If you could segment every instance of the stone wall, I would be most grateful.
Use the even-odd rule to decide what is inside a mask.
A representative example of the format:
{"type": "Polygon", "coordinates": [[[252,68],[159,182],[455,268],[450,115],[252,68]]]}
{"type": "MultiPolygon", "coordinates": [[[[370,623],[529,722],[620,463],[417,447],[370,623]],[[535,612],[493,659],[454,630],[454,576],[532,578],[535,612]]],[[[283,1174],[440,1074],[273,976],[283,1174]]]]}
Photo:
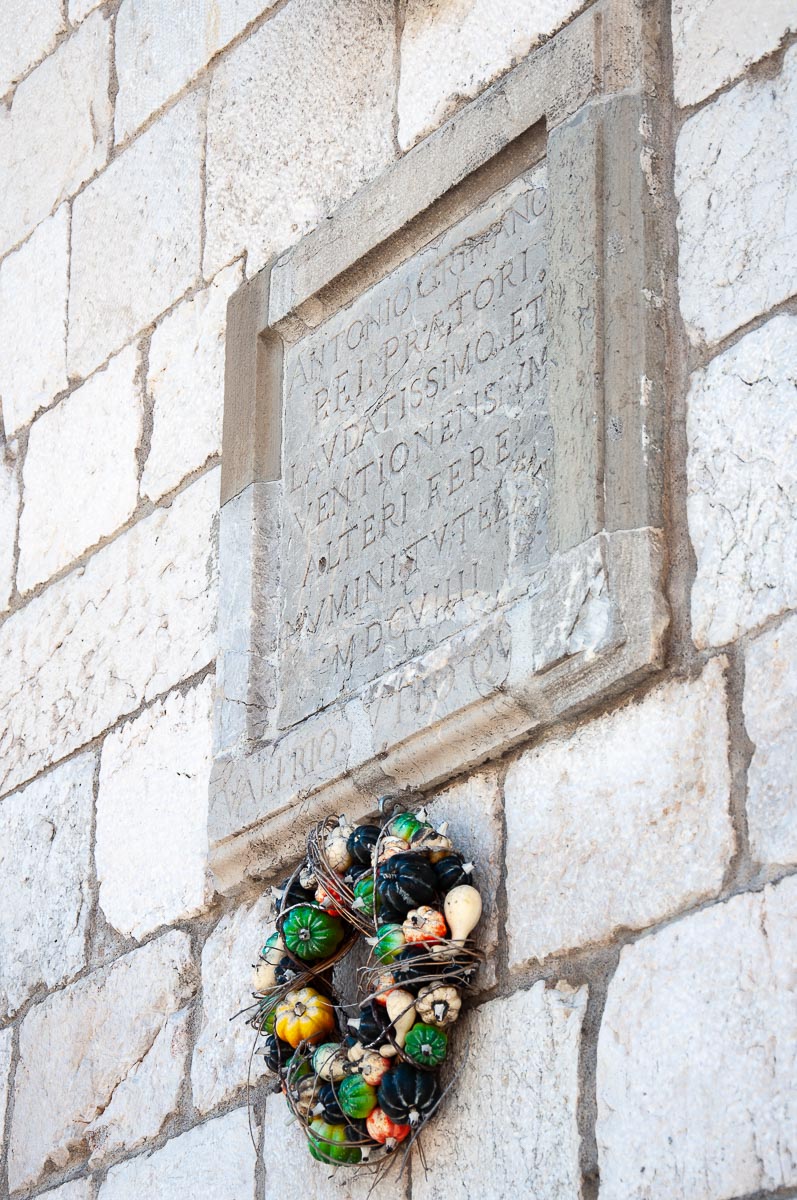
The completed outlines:
{"type": "MultiPolygon", "coordinates": [[[[247,1110],[248,1030],[227,1018],[246,1002],[250,960],[268,929],[268,902],[258,893],[222,900],[207,870],[207,814],[214,676],[219,475],[226,297],[578,12],[578,0],[29,0],[5,0],[0,18],[0,664],[0,1194],[74,1200],[173,1199],[197,1192],[209,1200],[366,1196],[369,1186],[327,1176],[285,1124],[285,1104],[254,1071],[251,1122],[247,1110]]],[[[661,675],[427,797],[477,863],[489,899],[482,938],[494,957],[466,1023],[470,1054],[452,1102],[425,1139],[428,1175],[419,1159],[382,1193],[419,1200],[526,1195],[551,1200],[726,1200],[797,1195],[795,963],[797,959],[797,570],[797,124],[797,19],[789,0],[612,0],[660,18],[661,98],[669,115],[665,157],[650,169],[670,216],[673,270],[655,299],[668,323],[667,425],[670,640],[661,675]]]]}

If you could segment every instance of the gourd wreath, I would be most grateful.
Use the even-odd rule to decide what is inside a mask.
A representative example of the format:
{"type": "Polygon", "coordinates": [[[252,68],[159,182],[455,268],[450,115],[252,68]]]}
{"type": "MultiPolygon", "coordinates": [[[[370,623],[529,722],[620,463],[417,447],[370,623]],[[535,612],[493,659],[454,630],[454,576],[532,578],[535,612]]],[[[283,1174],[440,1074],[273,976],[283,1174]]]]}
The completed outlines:
{"type": "Polygon", "coordinates": [[[473,866],[456,852],[444,830],[429,825],[424,813],[401,812],[383,818],[383,823],[350,827],[343,817],[319,823],[307,836],[307,860],[275,893],[278,899],[277,930],[267,939],[254,970],[255,1010],[250,1019],[268,1068],[278,1076],[293,1117],[303,1127],[312,1157],[329,1164],[386,1163],[386,1156],[406,1139],[406,1152],[444,1097],[438,1071],[449,1055],[449,1035],[481,957],[468,940],[483,911],[479,893],[470,880],[473,866]],[[332,987],[332,968],[362,938],[370,948],[368,963],[358,971],[359,996],[355,1016],[349,1016],[332,987]]]}

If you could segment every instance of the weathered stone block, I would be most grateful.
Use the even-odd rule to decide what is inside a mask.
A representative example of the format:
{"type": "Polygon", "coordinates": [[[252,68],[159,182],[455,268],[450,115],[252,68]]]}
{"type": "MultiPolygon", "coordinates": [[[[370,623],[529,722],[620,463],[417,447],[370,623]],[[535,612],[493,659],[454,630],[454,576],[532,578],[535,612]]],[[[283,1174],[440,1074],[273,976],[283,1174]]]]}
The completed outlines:
{"type": "Polygon", "coordinates": [[[242,1017],[230,1022],[231,1017],[252,1002],[250,978],[252,965],[257,961],[258,952],[274,929],[271,898],[267,895],[254,904],[241,906],[232,913],[225,915],[208,938],[202,953],[202,1017],[191,1069],[193,1101],[200,1112],[206,1112],[229,1098],[246,1084],[248,1075],[254,1081],[266,1074],[262,1057],[256,1056],[250,1060],[255,1034],[242,1017]]]}
{"type": "Polygon", "coordinates": [[[454,1029],[453,1038],[457,1060],[467,1040],[468,1057],[446,1103],[423,1134],[425,1155],[433,1167],[426,1176],[416,1164],[413,1173],[413,1200],[471,1200],[476,1180],[483,1200],[502,1200],[513,1195],[527,1195],[544,1200],[578,1200],[580,1193],[579,1142],[576,1113],[579,1092],[578,1067],[581,1028],[587,1001],[587,988],[574,989],[563,983],[548,989],[542,981],[529,990],[485,1004],[454,1029]]]}
{"type": "Polygon", "coordinates": [[[115,120],[115,136],[118,143],[135,131],[150,115],[180,91],[207,63],[221,49],[244,29],[249,23],[274,4],[274,0],[196,0],[188,8],[183,0],[123,0],[117,19],[115,41],[116,68],[119,81],[115,120]]]}
{"type": "Polygon", "coordinates": [[[136,378],[139,354],[134,344],[112,359],[108,366],[34,422],[30,430],[23,470],[23,502],[19,531],[20,552],[17,583],[23,593],[51,576],[105,536],[111,534],[132,515],[138,500],[138,466],[136,452],[141,437],[143,421],[142,400],[136,378]]]}
{"type": "Polygon", "coordinates": [[[742,0],[710,0],[696,5],[687,0],[675,0],[672,13],[674,56],[675,98],[680,105],[685,106],[697,103],[724,85],[740,76],[748,66],[775,50],[786,35],[797,27],[797,20],[791,0],[769,0],[756,9],[755,20],[751,20],[750,7],[742,0]]]}
{"type": "Polygon", "coordinates": [[[99,1191],[99,1200],[141,1200],[144,1196],[162,1200],[181,1200],[196,1193],[200,1180],[202,1200],[254,1200],[255,1190],[254,1175],[256,1152],[251,1140],[247,1110],[242,1108],[214,1120],[209,1121],[169,1141],[160,1149],[138,1156],[130,1161],[111,1168],[99,1191]]]}
{"type": "Polygon", "coordinates": [[[770,617],[797,605],[797,519],[797,393],[793,351],[797,318],[783,315],[754,330],[692,377],[687,412],[688,459],[687,463],[689,531],[697,559],[697,571],[692,593],[693,638],[698,647],[726,644],[770,617]]]}
{"type": "Polygon", "coordinates": [[[5,664],[0,683],[0,795],[95,737],[114,721],[203,668],[213,657],[215,648],[215,524],[218,508],[218,471],[212,471],[182,492],[168,509],[159,509],[93,556],[87,564],[56,583],[0,625],[0,660],[5,664]]]}
{"type": "Polygon", "coordinates": [[[179,484],[185,476],[202,467],[209,457],[220,453],[224,387],[224,360],[226,304],[229,295],[242,281],[242,267],[237,263],[219,273],[209,288],[179,306],[158,325],[151,339],[147,385],[153,400],[153,426],[150,448],[142,479],[142,493],[155,501],[179,484]]]}
{"type": "Polygon", "coordinates": [[[92,752],[69,761],[0,803],[0,874],[6,899],[0,907],[0,1015],[6,1016],[18,1009],[39,987],[55,987],[83,968],[86,960],[85,940],[91,900],[89,881],[91,870],[90,836],[94,802],[93,781],[96,759],[92,752]]]}
{"type": "Polygon", "coordinates": [[[4,1139],[8,1092],[12,1058],[13,1029],[10,1027],[0,1031],[0,1148],[4,1147],[4,1139]]]}
{"type": "Polygon", "coordinates": [[[62,0],[42,0],[34,6],[26,0],[6,0],[3,9],[3,35],[0,41],[0,95],[4,94],[19,79],[54,48],[59,34],[64,30],[65,25],[62,0]]]}
{"type": "Polygon", "coordinates": [[[715,343],[797,291],[797,178],[790,167],[797,157],[797,125],[792,118],[797,104],[797,49],[793,48],[786,54],[782,71],[777,79],[743,82],[689,119],[680,132],[676,148],[675,188],[680,207],[678,219],[681,309],[691,342],[715,343]]]}
{"type": "Polygon", "coordinates": [[[17,529],[19,502],[19,491],[17,457],[18,449],[16,443],[4,444],[0,441],[0,614],[7,609],[14,581],[14,554],[17,529]]]}
{"type": "Polygon", "coordinates": [[[31,1009],[22,1023],[9,1156],[9,1182],[12,1191],[35,1182],[48,1162],[60,1167],[91,1154],[95,1162],[122,1146],[132,1149],[156,1134],[178,1105],[183,1073],[186,1009],[196,989],[197,977],[191,960],[190,939],[186,933],[173,931],[59,992],[31,1009]]]}
{"type": "Polygon", "coordinates": [[[401,69],[398,99],[399,143],[404,150],[441,123],[462,100],[476,95],[492,80],[526,55],[534,45],[552,33],[583,5],[580,0],[487,0],[409,0],[401,41],[401,69]]]}
{"type": "Polygon", "coordinates": [[[65,204],[52,218],[42,223],[22,247],[7,257],[0,266],[0,395],[5,432],[8,437],[25,424],[67,384],[66,357],[66,316],[67,306],[69,215],[65,204]]]}
{"type": "Polygon", "coordinates": [[[201,162],[204,138],[204,99],[194,93],[179,103],[114,161],[107,170],[76,199],[73,210],[68,359],[70,374],[87,374],[171,304],[196,280],[199,264],[201,196],[201,162]]]}
{"type": "Polygon", "coordinates": [[[772,1191],[797,1184],[797,1132],[794,1119],[794,1079],[797,1012],[794,1001],[797,948],[797,879],[791,878],[761,893],[742,895],[691,916],[623,949],[616,974],[609,987],[598,1047],[597,1084],[601,1200],[717,1200],[772,1191]]]}
{"type": "Polygon", "coordinates": [[[79,1179],[63,1185],[57,1188],[48,1190],[42,1194],[45,1200],[94,1200],[95,1195],[92,1181],[88,1179],[79,1179]]]}
{"type": "Polygon", "coordinates": [[[108,93],[110,59],[109,42],[110,23],[97,13],[17,87],[10,109],[0,112],[0,169],[6,181],[0,193],[0,251],[14,245],[51,213],[54,207],[94,174],[106,161],[110,140],[111,108],[108,93]]]}
{"type": "Polygon", "coordinates": [[[728,730],[721,661],[713,660],[697,681],[668,683],[639,702],[586,724],[567,738],[552,740],[525,754],[510,768],[505,785],[509,962],[512,967],[564,950],[606,940],[620,927],[639,929],[717,892],[735,845],[729,810],[728,730]]]}
{"type": "Polygon", "coordinates": [[[393,159],[392,118],[395,62],[394,6],[387,0],[352,0],[343,6],[331,0],[295,0],[219,64],[213,76],[208,117],[206,275],[210,275],[246,249],[249,274],[326,217],[338,203],[393,159]]]}
{"type": "Polygon", "coordinates": [[[185,694],[174,693],[146,710],[141,716],[107,737],[102,748],[97,815],[96,854],[101,907],[109,923],[125,934],[140,938],[158,927],[197,915],[211,895],[207,880],[207,803],[211,756],[212,677],[185,694]]]}
{"type": "Polygon", "coordinates": [[[777,628],[762,635],[745,648],[744,714],[746,727],[755,749],[748,773],[747,817],[751,848],[754,859],[761,863],[783,865],[797,862],[797,667],[797,617],[792,616],[777,628]]]}
{"type": "Polygon", "coordinates": [[[73,24],[77,24],[83,20],[93,11],[106,1],[104,0],[69,0],[69,19],[73,24]]]}

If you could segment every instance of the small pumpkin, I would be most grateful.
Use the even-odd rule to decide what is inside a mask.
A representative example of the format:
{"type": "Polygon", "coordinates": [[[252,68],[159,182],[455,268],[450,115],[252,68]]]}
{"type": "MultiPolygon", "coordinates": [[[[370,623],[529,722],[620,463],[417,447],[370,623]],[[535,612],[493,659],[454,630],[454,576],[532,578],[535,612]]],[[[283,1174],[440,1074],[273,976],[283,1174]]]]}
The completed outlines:
{"type": "Polygon", "coordinates": [[[380,837],[381,831],[377,825],[360,825],[355,828],[348,838],[347,847],[352,859],[356,862],[361,864],[370,865],[372,860],[372,851],[380,837]]]}
{"type": "Polygon", "coordinates": [[[340,1106],[334,1085],[330,1081],[322,1084],[318,1092],[317,1103],[313,1111],[315,1116],[323,1116],[324,1120],[330,1123],[339,1123],[345,1121],[344,1114],[340,1106]]]}
{"type": "Polygon", "coordinates": [[[310,1153],[317,1161],[332,1163],[358,1163],[361,1159],[361,1151],[359,1147],[349,1145],[349,1133],[345,1125],[326,1122],[321,1117],[317,1117],[310,1123],[310,1132],[308,1137],[310,1153]]]}
{"type": "Polygon", "coordinates": [[[406,938],[401,923],[381,924],[377,930],[377,938],[374,947],[374,954],[379,961],[387,965],[391,964],[403,948],[406,942],[406,938]]]}
{"type": "Polygon", "coordinates": [[[352,907],[361,911],[366,915],[373,915],[374,911],[374,880],[372,872],[368,872],[359,878],[354,886],[354,899],[352,907]]]}
{"type": "Polygon", "coordinates": [[[400,838],[408,843],[412,837],[416,832],[424,827],[425,823],[421,820],[413,813],[407,812],[403,812],[398,814],[390,820],[387,829],[389,834],[400,838]]]}
{"type": "Polygon", "coordinates": [[[267,940],[260,954],[261,959],[272,966],[276,966],[279,962],[285,952],[285,946],[280,932],[276,930],[267,940]]]}
{"type": "Polygon", "coordinates": [[[318,1099],[319,1081],[312,1073],[295,1080],[292,1080],[287,1089],[296,1111],[303,1117],[308,1117],[313,1112],[318,1099]]]}
{"type": "Polygon", "coordinates": [[[387,905],[405,914],[409,911],[422,905],[433,903],[436,896],[437,882],[431,864],[419,855],[408,852],[395,855],[379,868],[377,879],[377,889],[380,899],[387,905]]]}
{"type": "Polygon", "coordinates": [[[269,1034],[266,1038],[261,1051],[268,1069],[275,1073],[279,1073],[291,1057],[293,1050],[292,1045],[273,1034],[269,1034]]]}
{"type": "Polygon", "coordinates": [[[385,1032],[390,1022],[384,1006],[377,1004],[372,1000],[361,1007],[358,1018],[349,1019],[349,1025],[356,1030],[358,1038],[365,1048],[373,1048],[377,1046],[384,1040],[385,1032]]]}
{"type": "Polygon", "coordinates": [[[304,1040],[317,1041],[335,1029],[335,1016],[334,1007],[328,999],[312,988],[307,987],[294,991],[288,992],[284,999],[277,1007],[275,1030],[278,1036],[295,1048],[304,1040]]]}
{"type": "Polygon", "coordinates": [[[437,975],[437,967],[431,960],[429,948],[421,944],[405,945],[392,965],[394,975],[398,983],[411,983],[415,981],[423,980],[431,974],[437,975]]]}
{"type": "Polygon", "coordinates": [[[300,886],[307,891],[312,892],[317,888],[319,882],[314,868],[309,862],[304,864],[300,870],[299,877],[300,886]]]}
{"type": "Polygon", "coordinates": [[[413,1025],[406,1037],[404,1048],[406,1055],[414,1062],[425,1067],[437,1067],[445,1060],[448,1046],[448,1036],[443,1030],[435,1026],[420,1022],[413,1025]]]}
{"type": "Polygon", "coordinates": [[[379,844],[377,862],[379,866],[397,854],[407,852],[408,844],[402,837],[392,837],[390,836],[383,839],[379,844]]]}
{"type": "Polygon", "coordinates": [[[252,988],[255,993],[261,995],[266,995],[275,987],[278,981],[276,975],[276,968],[266,961],[261,960],[254,966],[252,977],[252,988]]]}
{"type": "Polygon", "coordinates": [[[383,971],[372,977],[369,985],[375,1001],[380,1004],[386,1004],[392,989],[396,986],[397,982],[396,978],[393,972],[387,971],[383,971]]]}
{"type": "Polygon", "coordinates": [[[333,889],[328,889],[320,884],[316,887],[315,894],[315,901],[329,914],[335,916],[341,916],[343,902],[338,892],[333,889]]]}
{"type": "Polygon", "coordinates": [[[300,972],[295,959],[288,955],[285,955],[273,970],[276,983],[281,986],[282,985],[291,983],[298,976],[300,972]]]}
{"type": "Polygon", "coordinates": [[[413,851],[424,853],[429,855],[431,862],[439,861],[450,853],[453,848],[451,841],[442,830],[438,831],[427,825],[420,829],[412,836],[410,845],[413,851]]]}
{"type": "Polygon", "coordinates": [[[361,1074],[355,1074],[346,1078],[340,1083],[338,1091],[338,1098],[340,1106],[346,1115],[358,1119],[366,1118],[376,1105],[377,1090],[366,1081],[361,1074]]]}
{"type": "Polygon", "coordinates": [[[338,1043],[327,1042],[322,1044],[315,1049],[312,1058],[312,1068],[319,1077],[325,1081],[331,1081],[338,1082],[347,1076],[353,1069],[342,1046],[338,1043]]]}
{"type": "Polygon", "coordinates": [[[465,862],[463,855],[456,853],[447,855],[432,865],[438,882],[440,892],[444,894],[457,886],[470,883],[472,873],[474,868],[473,863],[465,862]]]}
{"type": "Polygon", "coordinates": [[[377,1087],[384,1075],[391,1067],[390,1059],[381,1055],[377,1051],[366,1050],[359,1064],[359,1071],[364,1080],[373,1087],[377,1087]]]}
{"type": "Polygon", "coordinates": [[[421,906],[420,908],[411,910],[403,923],[403,933],[408,944],[419,943],[439,942],[447,936],[448,931],[445,919],[442,913],[429,906],[421,906]]]}
{"type": "Polygon", "coordinates": [[[352,863],[353,859],[348,847],[348,839],[354,831],[341,817],[340,823],[327,835],[325,847],[326,857],[330,867],[342,875],[352,863]]]}
{"type": "Polygon", "coordinates": [[[406,1063],[401,1063],[384,1076],[377,1093],[379,1107],[393,1120],[402,1124],[416,1125],[433,1111],[440,1098],[440,1087],[436,1075],[427,1071],[422,1071],[406,1063]]]}
{"type": "Polygon", "coordinates": [[[419,993],[416,1003],[416,1011],[419,1018],[422,1022],[442,1028],[454,1023],[460,1014],[461,1004],[460,992],[454,987],[447,984],[426,987],[419,993]]]}
{"type": "Polygon", "coordinates": [[[299,904],[313,903],[313,891],[302,888],[298,877],[285,879],[278,887],[272,887],[272,893],[277,903],[280,913],[299,904]]]}
{"type": "Polygon", "coordinates": [[[400,1124],[394,1121],[381,1108],[375,1107],[369,1115],[366,1121],[366,1127],[369,1135],[376,1142],[389,1148],[403,1141],[411,1133],[411,1126],[407,1124],[400,1124]]]}
{"type": "Polygon", "coordinates": [[[283,939],[288,950],[299,958],[310,961],[328,957],[335,952],[344,936],[344,927],[340,920],[313,905],[302,905],[292,910],[284,920],[282,929],[283,939]]]}
{"type": "Polygon", "coordinates": [[[444,912],[451,934],[451,939],[463,944],[480,919],[482,911],[482,901],[479,891],[470,885],[458,885],[446,894],[444,905],[444,912]]]}
{"type": "Polygon", "coordinates": [[[274,1032],[274,1027],[276,1016],[276,1000],[269,1000],[262,1003],[258,1011],[257,1018],[255,1025],[259,1033],[270,1034],[274,1032]]]}

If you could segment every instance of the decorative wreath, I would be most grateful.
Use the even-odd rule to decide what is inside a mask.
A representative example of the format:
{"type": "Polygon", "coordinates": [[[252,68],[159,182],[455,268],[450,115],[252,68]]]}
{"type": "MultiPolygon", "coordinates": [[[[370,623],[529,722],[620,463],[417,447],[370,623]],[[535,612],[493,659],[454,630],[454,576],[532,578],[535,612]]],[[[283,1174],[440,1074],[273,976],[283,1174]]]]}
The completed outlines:
{"type": "Polygon", "coordinates": [[[277,889],[277,931],[269,937],[254,968],[255,1006],[249,1021],[256,1031],[257,1050],[279,1080],[294,1118],[304,1131],[311,1155],[325,1164],[372,1164],[382,1170],[391,1151],[406,1141],[404,1158],[449,1088],[441,1086],[439,1069],[449,1054],[449,1030],[460,1014],[463,993],[470,987],[482,956],[468,941],[482,913],[481,897],[471,880],[473,865],[456,852],[443,827],[434,829],[423,812],[403,811],[384,816],[381,823],[350,827],[344,817],[321,822],[308,832],[306,861],[277,889]],[[370,949],[367,965],[358,969],[358,997],[355,1017],[336,996],[331,969],[363,939],[370,949]]]}

